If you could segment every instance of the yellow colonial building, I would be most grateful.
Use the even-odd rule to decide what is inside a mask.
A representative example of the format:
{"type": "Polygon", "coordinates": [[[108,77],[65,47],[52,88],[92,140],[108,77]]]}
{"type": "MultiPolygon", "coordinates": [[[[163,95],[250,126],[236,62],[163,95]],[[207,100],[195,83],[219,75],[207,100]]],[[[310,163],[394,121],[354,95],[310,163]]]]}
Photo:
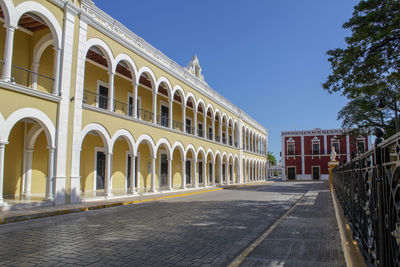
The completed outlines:
{"type": "Polygon", "coordinates": [[[266,178],[268,134],[267,130],[244,112],[207,85],[201,73],[201,67],[196,56],[183,68],[101,10],[91,0],[0,0],[0,133],[0,205],[26,199],[59,204],[108,198],[125,197],[136,194],[148,194],[161,191],[169,192],[257,181],[266,178]]]}

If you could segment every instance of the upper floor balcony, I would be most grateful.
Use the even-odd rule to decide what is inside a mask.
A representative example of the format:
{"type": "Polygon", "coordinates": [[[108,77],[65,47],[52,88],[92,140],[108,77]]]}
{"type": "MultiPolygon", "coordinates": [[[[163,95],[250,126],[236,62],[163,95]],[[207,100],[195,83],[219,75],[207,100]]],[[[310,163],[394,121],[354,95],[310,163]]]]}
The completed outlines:
{"type": "Polygon", "coordinates": [[[221,143],[234,147],[234,144],[238,144],[239,136],[238,122],[224,113],[222,115],[218,108],[214,108],[211,104],[207,104],[201,99],[196,99],[191,92],[185,92],[179,85],[174,88],[166,78],[161,77],[157,80],[153,72],[147,67],[137,71],[131,60],[125,58],[115,63],[115,70],[111,68],[111,57],[103,47],[91,46],[86,53],[83,87],[83,106],[103,110],[134,119],[156,124],[170,130],[181,132],[203,139],[221,143]],[[221,135],[227,136],[224,140],[213,138],[221,135]]]}
{"type": "Polygon", "coordinates": [[[29,93],[41,95],[46,94],[57,96],[60,95],[59,85],[61,52],[60,43],[61,34],[58,30],[60,26],[54,17],[45,16],[36,10],[31,12],[26,12],[21,15],[13,13],[11,17],[5,17],[3,11],[0,6],[0,29],[0,43],[0,68],[1,80],[30,90],[29,93]]]}

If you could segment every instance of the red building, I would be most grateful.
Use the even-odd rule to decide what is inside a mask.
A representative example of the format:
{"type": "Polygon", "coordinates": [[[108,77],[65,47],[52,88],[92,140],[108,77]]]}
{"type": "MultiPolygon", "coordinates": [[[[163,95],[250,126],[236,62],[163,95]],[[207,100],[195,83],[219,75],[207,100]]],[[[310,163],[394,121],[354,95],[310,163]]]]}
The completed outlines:
{"type": "Polygon", "coordinates": [[[282,151],[282,167],[283,171],[282,180],[328,180],[328,163],[330,160],[330,155],[334,146],[337,154],[336,160],[340,162],[349,161],[352,154],[361,154],[368,150],[371,143],[369,136],[355,136],[345,135],[343,129],[324,130],[317,128],[313,130],[295,131],[285,131],[281,133],[282,151]]]}

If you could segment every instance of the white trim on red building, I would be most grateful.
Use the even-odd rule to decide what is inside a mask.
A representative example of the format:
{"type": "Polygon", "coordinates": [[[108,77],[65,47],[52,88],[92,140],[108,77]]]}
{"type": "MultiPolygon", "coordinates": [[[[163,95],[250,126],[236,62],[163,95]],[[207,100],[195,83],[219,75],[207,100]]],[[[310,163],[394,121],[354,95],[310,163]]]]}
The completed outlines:
{"type": "Polygon", "coordinates": [[[282,156],[282,180],[312,180],[313,174],[313,167],[319,167],[319,174],[316,173],[317,168],[314,168],[315,172],[314,176],[320,180],[328,180],[328,164],[333,144],[338,148],[337,155],[337,160],[340,162],[349,161],[352,154],[357,154],[365,152],[370,148],[371,144],[370,136],[353,136],[347,135],[343,129],[335,129],[325,130],[317,128],[313,130],[285,131],[281,132],[282,156]],[[288,145],[292,146],[289,153],[288,145]]]}

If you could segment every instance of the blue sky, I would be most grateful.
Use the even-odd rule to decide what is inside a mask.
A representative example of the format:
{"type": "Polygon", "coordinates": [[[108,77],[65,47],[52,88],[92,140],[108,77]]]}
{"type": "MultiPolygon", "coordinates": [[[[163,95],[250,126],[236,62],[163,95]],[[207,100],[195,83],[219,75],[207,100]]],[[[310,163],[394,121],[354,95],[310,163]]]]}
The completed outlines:
{"type": "Polygon", "coordinates": [[[338,111],[346,104],[346,99],[338,94],[329,95],[321,86],[330,72],[330,67],[325,54],[327,50],[345,46],[344,38],[350,33],[342,29],[342,24],[351,17],[354,5],[359,1],[351,0],[337,0],[333,1],[307,0],[298,1],[288,0],[273,1],[269,0],[211,0],[193,1],[173,0],[169,1],[155,0],[137,1],[115,0],[95,0],[95,4],[172,59],[182,66],[186,66],[195,52],[198,57],[207,83],[233,103],[242,109],[269,130],[269,149],[278,159],[281,148],[280,131],[296,129],[339,128],[342,122],[336,120],[338,111]]]}

